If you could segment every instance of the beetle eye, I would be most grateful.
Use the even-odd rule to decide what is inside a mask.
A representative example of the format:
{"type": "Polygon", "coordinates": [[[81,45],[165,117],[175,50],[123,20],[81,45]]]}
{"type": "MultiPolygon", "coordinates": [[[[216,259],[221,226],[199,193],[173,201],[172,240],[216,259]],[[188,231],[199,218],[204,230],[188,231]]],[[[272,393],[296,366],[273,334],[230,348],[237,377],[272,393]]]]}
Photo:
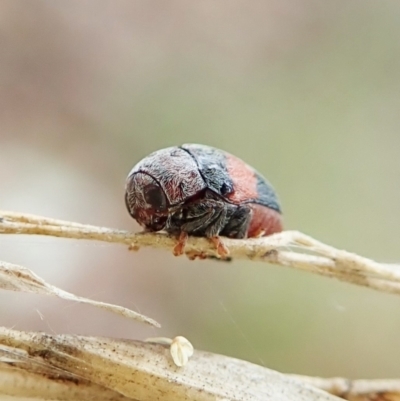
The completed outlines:
{"type": "Polygon", "coordinates": [[[144,197],[146,202],[153,208],[157,210],[164,210],[166,207],[166,198],[163,191],[162,190],[159,186],[150,184],[151,185],[147,185],[144,189],[144,197]]]}

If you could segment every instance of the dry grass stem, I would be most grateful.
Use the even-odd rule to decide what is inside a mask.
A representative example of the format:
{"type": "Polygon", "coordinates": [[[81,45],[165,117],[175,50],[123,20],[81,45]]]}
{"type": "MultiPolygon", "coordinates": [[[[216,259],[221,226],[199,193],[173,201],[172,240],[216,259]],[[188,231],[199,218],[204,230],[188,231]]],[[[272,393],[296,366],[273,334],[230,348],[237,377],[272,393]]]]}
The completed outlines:
{"type": "Polygon", "coordinates": [[[149,400],[178,401],[183,400],[212,401],[267,401],[271,400],[290,401],[333,401],[343,399],[354,401],[398,401],[400,397],[400,380],[350,380],[343,378],[332,378],[328,379],[284,374],[240,360],[196,350],[192,359],[186,367],[180,368],[173,364],[169,349],[169,344],[164,345],[135,341],[68,335],[51,335],[40,333],[16,331],[0,327],[0,395],[71,401],[86,400],[106,401],[149,400]]]}
{"type": "Polygon", "coordinates": [[[86,396],[85,400],[134,400],[139,401],[152,400],[175,401],[295,401],[339,401],[338,398],[308,384],[271,370],[240,360],[196,350],[189,364],[182,368],[178,367],[173,363],[168,347],[162,345],[143,342],[68,335],[51,335],[16,331],[0,327],[0,374],[14,369],[17,373],[18,387],[14,387],[8,380],[14,380],[14,375],[0,376],[0,394],[15,395],[22,394],[31,396],[38,394],[44,399],[48,397],[46,384],[53,393],[53,399],[74,400],[79,399],[78,389],[84,391],[86,396]],[[64,392],[57,397],[57,390],[64,392]],[[70,398],[67,389],[72,391],[70,398]]]}
{"type": "MultiPolygon", "coordinates": [[[[53,335],[23,332],[0,327],[0,395],[41,400],[49,399],[68,401],[88,400],[105,401],[184,400],[211,401],[266,401],[270,400],[295,401],[309,400],[330,401],[345,399],[352,401],[366,401],[373,400],[400,401],[400,380],[349,380],[341,378],[325,379],[282,374],[250,363],[193,349],[186,339],[179,337],[172,340],[162,338],[148,339],[158,343],[67,335],[53,335]]],[[[242,240],[222,239],[234,259],[263,261],[291,267],[390,293],[400,294],[400,271],[398,266],[381,264],[368,259],[324,244],[296,231],[287,231],[269,237],[242,240]]],[[[134,250],[146,246],[172,251],[177,239],[162,233],[133,233],[30,215],[10,212],[0,212],[0,233],[44,235],[76,239],[95,240],[123,244],[134,250]]],[[[159,326],[154,320],[122,307],[103,303],[76,296],[47,283],[28,269],[0,261],[0,288],[17,291],[26,291],[55,296],[100,307],[146,323],[159,326]]],[[[190,237],[185,250],[189,257],[194,253],[217,257],[213,244],[206,239],[190,237]]]]}
{"type": "Polygon", "coordinates": [[[160,327],[160,324],[150,318],[129,309],[117,305],[96,301],[75,295],[65,291],[46,282],[30,270],[24,267],[5,262],[0,261],[0,289],[25,292],[29,292],[39,294],[56,296],[60,298],[90,305],[124,316],[124,317],[146,323],[156,327],[160,327]]]}
{"type": "MultiPolygon", "coordinates": [[[[232,258],[252,260],[273,263],[306,271],[333,278],[350,283],[400,295],[400,269],[398,265],[390,265],[378,263],[370,259],[326,245],[306,235],[296,231],[286,231],[269,237],[241,240],[223,238],[224,243],[228,249],[232,258]]],[[[7,234],[20,234],[41,235],[77,239],[94,240],[128,245],[132,249],[138,249],[142,247],[150,247],[172,251],[176,243],[176,238],[162,233],[132,233],[125,231],[70,222],[14,212],[0,211],[0,233],[7,234]]],[[[190,237],[185,249],[188,256],[194,253],[217,257],[214,246],[205,238],[190,237]]]]}
{"type": "Polygon", "coordinates": [[[308,384],[312,385],[339,397],[352,401],[400,401],[400,380],[396,379],[361,380],[363,379],[351,380],[339,377],[331,378],[324,378],[295,375],[291,375],[289,376],[303,381],[308,384]]]}

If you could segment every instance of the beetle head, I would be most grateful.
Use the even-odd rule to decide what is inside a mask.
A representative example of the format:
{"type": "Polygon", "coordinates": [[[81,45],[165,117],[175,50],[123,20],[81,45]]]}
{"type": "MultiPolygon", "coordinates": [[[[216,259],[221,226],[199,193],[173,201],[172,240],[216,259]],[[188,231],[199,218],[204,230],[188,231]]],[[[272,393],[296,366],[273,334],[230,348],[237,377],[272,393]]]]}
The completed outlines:
{"type": "Polygon", "coordinates": [[[127,208],[131,216],[143,227],[149,231],[159,231],[164,229],[168,216],[168,201],[163,189],[156,180],[146,173],[140,172],[136,172],[128,176],[126,184],[125,200],[127,208]]]}

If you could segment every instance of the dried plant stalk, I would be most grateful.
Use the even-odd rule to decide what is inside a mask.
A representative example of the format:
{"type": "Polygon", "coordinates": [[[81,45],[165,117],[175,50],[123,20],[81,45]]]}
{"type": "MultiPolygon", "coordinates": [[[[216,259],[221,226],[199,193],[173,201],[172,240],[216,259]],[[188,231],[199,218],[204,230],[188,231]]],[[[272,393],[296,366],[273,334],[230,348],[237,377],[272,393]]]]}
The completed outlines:
{"type": "Polygon", "coordinates": [[[102,386],[96,385],[67,373],[58,371],[52,367],[40,364],[33,360],[27,360],[23,363],[15,363],[17,367],[1,362],[0,356],[0,399],[3,400],[3,396],[18,397],[17,400],[24,399],[34,399],[34,401],[43,400],[72,401],[127,401],[132,399],[102,386]]]}
{"type": "Polygon", "coordinates": [[[193,358],[187,366],[180,368],[173,364],[167,345],[151,344],[146,342],[68,335],[51,335],[40,333],[16,331],[0,327],[0,395],[68,401],[125,401],[129,400],[140,401],[150,400],[245,401],[269,400],[294,401],[310,400],[329,401],[344,399],[351,401],[400,401],[400,380],[350,380],[342,378],[325,379],[294,375],[286,375],[246,362],[224,356],[196,350],[193,358]]]}
{"type": "MultiPolygon", "coordinates": [[[[190,362],[185,367],[177,367],[173,362],[168,346],[134,341],[65,335],[54,335],[21,332],[0,327],[0,395],[60,400],[133,401],[152,400],[244,401],[251,400],[340,400],[336,396],[353,401],[383,400],[400,401],[400,380],[362,380],[350,381],[342,378],[324,379],[282,374],[247,362],[196,350],[190,362]]],[[[327,276],[358,285],[400,295],[400,266],[377,263],[371,260],[324,244],[296,231],[287,231],[269,237],[241,240],[224,239],[224,243],[233,258],[269,262],[327,276]]],[[[32,234],[120,243],[135,249],[146,246],[163,249],[172,250],[176,243],[176,238],[160,233],[153,234],[145,233],[133,234],[129,232],[11,212],[0,212],[0,234],[32,234]]],[[[137,318],[136,313],[121,307],[97,302],[78,297],[50,285],[27,269],[0,261],[0,288],[48,294],[91,304],[116,311],[127,317],[137,318]]],[[[189,256],[195,253],[217,256],[213,246],[207,239],[190,237],[185,250],[189,256]]],[[[144,316],[138,319],[157,326],[153,320],[144,316]]]]}
{"type": "Polygon", "coordinates": [[[324,390],[332,394],[350,401],[400,401],[400,380],[396,379],[363,380],[351,380],[344,378],[337,377],[333,378],[327,378],[311,377],[296,375],[289,375],[292,377],[301,380],[306,383],[324,390]]]}
{"type": "MultiPolygon", "coordinates": [[[[180,369],[173,363],[167,347],[143,342],[68,335],[52,335],[24,332],[0,328],[0,372],[10,366],[36,376],[37,383],[53,381],[62,382],[65,386],[75,390],[80,387],[99,401],[110,399],[111,392],[126,398],[114,398],[121,401],[126,399],[139,401],[152,400],[175,401],[187,400],[208,401],[295,401],[310,400],[331,401],[340,399],[305,383],[274,371],[250,363],[227,357],[196,350],[189,364],[180,369]]],[[[14,395],[12,387],[0,386],[0,395],[5,388],[9,395],[14,395]]],[[[28,381],[27,386],[33,386],[34,382],[28,381]]],[[[29,394],[28,389],[24,394],[29,394]]]]}
{"type": "MultiPolygon", "coordinates": [[[[239,240],[224,238],[223,242],[228,249],[232,258],[254,260],[282,265],[326,276],[350,283],[400,295],[400,269],[398,265],[382,264],[355,254],[326,245],[306,235],[296,231],[287,231],[267,237],[239,240]]],[[[103,241],[128,245],[133,249],[138,249],[142,247],[152,247],[171,251],[176,244],[176,238],[162,233],[142,233],[134,234],[126,231],[81,224],[25,214],[12,212],[0,211],[0,233],[7,234],[20,234],[43,235],[67,238],[103,241]]],[[[210,256],[217,256],[214,246],[205,238],[190,237],[185,248],[186,254],[201,253],[210,256]]]]}
{"type": "Polygon", "coordinates": [[[5,262],[0,261],[0,289],[25,292],[29,292],[39,294],[56,296],[60,298],[90,305],[121,315],[127,318],[139,321],[143,323],[149,324],[155,327],[160,327],[159,323],[152,319],[139,313],[123,307],[116,305],[93,300],[75,295],[49,284],[30,270],[24,267],[5,262]]]}

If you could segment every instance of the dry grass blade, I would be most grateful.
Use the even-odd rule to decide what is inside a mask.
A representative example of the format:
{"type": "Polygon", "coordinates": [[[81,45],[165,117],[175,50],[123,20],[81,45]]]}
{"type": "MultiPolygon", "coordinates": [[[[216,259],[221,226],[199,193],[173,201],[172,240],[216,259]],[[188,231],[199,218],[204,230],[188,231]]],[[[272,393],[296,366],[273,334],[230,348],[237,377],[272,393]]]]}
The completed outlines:
{"type": "Polygon", "coordinates": [[[3,352],[0,347],[0,398],[2,401],[4,396],[8,396],[13,397],[12,400],[19,399],[34,399],[35,401],[44,400],[77,401],[127,401],[132,399],[124,396],[106,388],[92,383],[65,372],[55,370],[52,366],[38,362],[33,358],[26,357],[23,361],[15,361],[13,364],[2,361],[3,352]]]}
{"type": "Polygon", "coordinates": [[[0,261],[0,288],[3,289],[15,291],[29,292],[39,294],[56,296],[60,298],[86,304],[107,310],[111,312],[116,313],[125,317],[149,324],[156,327],[160,327],[159,323],[150,318],[129,309],[120,306],[93,300],[78,296],[68,292],[49,284],[27,268],[12,264],[0,261]]]}
{"type": "MultiPolygon", "coordinates": [[[[296,231],[286,231],[269,237],[241,240],[223,238],[224,243],[228,249],[232,258],[254,260],[279,264],[333,278],[350,283],[400,295],[400,269],[398,265],[381,264],[367,258],[328,246],[306,235],[296,231]]],[[[75,223],[26,214],[12,212],[0,211],[0,233],[7,234],[23,234],[44,235],[67,238],[93,240],[124,244],[136,249],[143,247],[149,247],[172,250],[176,243],[176,238],[160,233],[143,233],[135,234],[124,231],[75,223]]],[[[201,253],[211,256],[216,256],[215,249],[209,241],[203,238],[190,237],[185,250],[188,255],[195,253],[201,253]]]]}
{"type": "Polygon", "coordinates": [[[343,378],[333,378],[327,379],[293,375],[286,375],[246,362],[219,355],[196,351],[191,363],[183,368],[176,367],[172,362],[167,345],[156,345],[143,342],[68,335],[49,335],[41,333],[27,333],[0,327],[0,395],[5,395],[32,398],[43,400],[47,399],[69,401],[88,400],[86,401],[169,400],[226,401],[269,400],[296,401],[309,400],[332,401],[342,399],[353,401],[400,401],[400,380],[350,380],[343,378]]]}
{"type": "Polygon", "coordinates": [[[344,378],[327,378],[311,377],[296,375],[289,375],[311,385],[322,389],[332,394],[351,401],[400,401],[400,380],[393,379],[365,380],[351,380],[344,378]]]}
{"type": "MultiPolygon", "coordinates": [[[[123,397],[114,400],[153,400],[174,401],[187,400],[208,401],[276,401],[299,401],[306,400],[333,401],[339,399],[319,389],[274,371],[250,363],[219,355],[196,351],[190,363],[182,369],[173,364],[168,348],[162,345],[140,342],[68,335],[48,335],[40,333],[29,333],[0,328],[0,356],[2,349],[6,349],[10,355],[4,359],[0,358],[0,367],[4,371],[6,367],[22,370],[28,374],[34,374],[39,384],[43,375],[45,382],[53,381],[57,383],[59,378],[65,378],[64,385],[76,389],[82,386],[85,391],[92,391],[93,398],[99,401],[110,400],[111,391],[123,397]],[[13,353],[18,356],[11,363],[13,353]],[[108,392],[103,394],[104,387],[108,392]],[[54,372],[53,377],[48,372],[54,372]]],[[[4,390],[5,386],[0,386],[0,393],[4,390]]],[[[7,391],[12,392],[10,385],[7,391]]]]}

